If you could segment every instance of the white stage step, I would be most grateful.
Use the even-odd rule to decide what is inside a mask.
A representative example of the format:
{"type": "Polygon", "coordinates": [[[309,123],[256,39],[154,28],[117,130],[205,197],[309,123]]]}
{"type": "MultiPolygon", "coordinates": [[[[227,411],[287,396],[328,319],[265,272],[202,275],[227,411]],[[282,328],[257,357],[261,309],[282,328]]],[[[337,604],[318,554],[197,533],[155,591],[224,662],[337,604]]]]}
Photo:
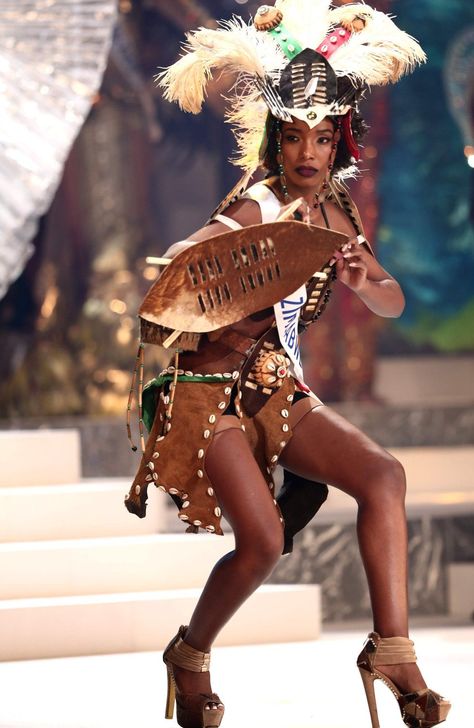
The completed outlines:
{"type": "MultiPolygon", "coordinates": [[[[390,451],[403,465],[406,471],[407,483],[406,505],[408,514],[412,517],[439,513],[444,514],[474,513],[474,447],[468,446],[458,447],[420,447],[391,449],[390,451]]],[[[353,498],[335,488],[330,487],[328,500],[318,514],[317,519],[318,523],[351,522],[356,519],[357,505],[353,498]]]]}
{"type": "Polygon", "coordinates": [[[472,622],[474,618],[474,563],[470,562],[464,563],[452,563],[448,565],[448,595],[450,614],[464,620],[472,622]]]}
{"type": "Polygon", "coordinates": [[[97,594],[109,594],[129,591],[133,592],[202,587],[212,567],[218,559],[233,548],[234,540],[231,535],[219,536],[207,534],[162,534],[131,537],[48,541],[0,544],[0,599],[12,599],[97,594]]]}
{"type": "Polygon", "coordinates": [[[375,365],[374,393],[387,403],[411,407],[419,405],[434,407],[442,405],[464,405],[474,403],[474,391],[472,384],[474,377],[474,359],[471,354],[442,356],[438,354],[433,356],[426,355],[405,357],[377,357],[375,365]]]}
{"type": "Polygon", "coordinates": [[[81,477],[80,454],[80,437],[78,431],[73,429],[53,430],[40,429],[36,430],[0,430],[0,487],[16,487],[36,485],[48,485],[78,482],[81,477]]]}
{"type": "Polygon", "coordinates": [[[88,479],[76,484],[21,487],[0,487],[0,539],[4,542],[107,537],[156,533],[164,530],[167,497],[151,486],[146,518],[140,519],[127,511],[123,503],[124,497],[130,487],[132,478],[127,479],[88,479]]]}
{"type": "Polygon", "coordinates": [[[391,449],[390,451],[405,467],[409,486],[418,492],[459,490],[474,489],[474,446],[442,447],[420,447],[391,449]]]}
{"type": "MultiPolygon", "coordinates": [[[[71,484],[22,487],[0,487],[0,537],[3,542],[109,537],[166,532],[171,518],[179,530],[178,518],[167,507],[169,499],[150,485],[147,516],[142,520],[127,512],[123,504],[123,499],[130,486],[130,479],[88,479],[71,484]]],[[[407,474],[407,508],[412,513],[421,509],[447,508],[454,511],[464,508],[472,509],[474,501],[474,447],[422,447],[393,449],[392,454],[404,464],[407,474]]],[[[332,488],[330,498],[317,517],[325,522],[338,517],[340,512],[355,513],[356,505],[350,497],[332,488]]]]}
{"type": "MultiPolygon", "coordinates": [[[[154,650],[162,650],[181,624],[186,624],[200,593],[196,588],[155,592],[40,599],[10,600],[0,602],[0,659],[7,661],[43,658],[154,650]]],[[[320,590],[318,585],[269,585],[262,587],[250,598],[225,627],[216,641],[216,645],[234,645],[300,641],[318,639],[320,632],[320,590]]]]}
{"type": "MultiPolygon", "coordinates": [[[[79,436],[74,430],[0,432],[0,540],[0,660],[12,660],[162,649],[180,624],[187,622],[213,564],[233,547],[233,536],[169,534],[157,533],[169,517],[166,497],[151,487],[147,519],[139,519],[127,512],[122,501],[130,485],[130,479],[80,480],[79,436]]],[[[308,640],[318,639],[321,620],[318,585],[268,586],[262,587],[226,627],[217,643],[223,645],[308,640]]],[[[409,510],[436,508],[472,512],[474,501],[474,447],[426,448],[393,449],[393,453],[406,467],[409,485],[407,501],[409,510]]],[[[333,488],[327,504],[317,516],[320,523],[354,519],[356,506],[353,500],[333,488]]]]}
{"type": "MultiPolygon", "coordinates": [[[[215,562],[234,547],[233,536],[171,534],[157,533],[170,516],[166,498],[151,487],[147,519],[139,519],[126,511],[122,500],[130,485],[130,479],[80,480],[80,443],[77,431],[36,430],[0,432],[0,455],[3,467],[0,480],[0,660],[12,660],[162,649],[181,623],[186,623],[215,562]]],[[[261,588],[226,627],[217,643],[224,645],[318,639],[321,621],[319,586],[270,585],[261,588]]]]}

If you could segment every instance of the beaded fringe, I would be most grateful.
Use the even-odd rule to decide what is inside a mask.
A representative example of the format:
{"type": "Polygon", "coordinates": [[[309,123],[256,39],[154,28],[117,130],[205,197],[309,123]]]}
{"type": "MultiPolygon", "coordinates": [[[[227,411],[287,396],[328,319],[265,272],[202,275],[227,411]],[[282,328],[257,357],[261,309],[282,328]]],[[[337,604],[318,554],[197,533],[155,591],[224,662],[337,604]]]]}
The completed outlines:
{"type": "MultiPolygon", "coordinates": [[[[144,342],[140,340],[134,367],[127,405],[126,425],[128,438],[132,451],[137,451],[137,447],[133,441],[131,431],[131,412],[135,389],[137,389],[138,419],[140,443],[142,453],[146,452],[145,451],[144,424],[143,419],[143,399],[144,365],[144,342]],[[138,379],[138,388],[137,385],[137,377],[138,379]]],[[[167,412],[167,422],[171,420],[172,409],[174,401],[176,384],[178,375],[179,350],[175,350],[174,364],[175,370],[173,380],[170,386],[170,405],[167,412]]]]}
{"type": "Polygon", "coordinates": [[[144,452],[143,420],[142,403],[143,380],[144,358],[144,343],[140,340],[134,366],[127,405],[126,425],[128,438],[132,451],[137,451],[137,446],[134,444],[131,433],[131,410],[137,379],[137,372],[139,371],[138,397],[139,423],[140,440],[142,452],[144,452]]]}

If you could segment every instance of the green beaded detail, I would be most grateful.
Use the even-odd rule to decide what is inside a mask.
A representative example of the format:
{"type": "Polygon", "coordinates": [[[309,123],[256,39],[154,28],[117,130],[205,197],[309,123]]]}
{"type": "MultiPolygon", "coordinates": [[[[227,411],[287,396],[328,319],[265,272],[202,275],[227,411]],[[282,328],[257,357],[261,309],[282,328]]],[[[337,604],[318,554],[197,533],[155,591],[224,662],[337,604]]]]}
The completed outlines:
{"type": "Polygon", "coordinates": [[[281,23],[279,26],[267,32],[275,38],[285,55],[291,60],[303,50],[301,45],[295,38],[291,36],[281,23]]]}
{"type": "MultiPolygon", "coordinates": [[[[155,390],[167,382],[173,381],[174,378],[172,374],[165,374],[148,381],[143,390],[143,421],[148,432],[151,430],[155,416],[156,406],[155,390]]],[[[177,381],[198,382],[202,383],[213,382],[229,382],[229,386],[231,386],[230,380],[223,379],[223,377],[213,376],[200,376],[178,375],[177,381]]]]}
{"type": "MultiPolygon", "coordinates": [[[[178,381],[207,382],[223,382],[223,376],[207,375],[198,376],[194,375],[178,375],[177,380],[178,381]]],[[[172,374],[166,374],[157,377],[151,380],[146,384],[145,389],[149,387],[156,387],[161,385],[168,381],[173,381],[174,377],[172,374]]]]}

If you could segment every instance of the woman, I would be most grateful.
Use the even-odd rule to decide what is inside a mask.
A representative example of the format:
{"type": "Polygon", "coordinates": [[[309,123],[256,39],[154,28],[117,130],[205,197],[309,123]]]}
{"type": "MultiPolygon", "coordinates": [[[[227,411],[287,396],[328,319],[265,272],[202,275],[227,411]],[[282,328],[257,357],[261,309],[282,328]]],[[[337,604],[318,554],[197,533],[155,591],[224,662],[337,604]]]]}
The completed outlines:
{"type": "MultiPolygon", "coordinates": [[[[381,678],[397,697],[404,723],[417,728],[427,728],[444,720],[451,705],[427,687],[418,668],[412,643],[408,638],[406,518],[404,508],[405,480],[402,466],[393,457],[324,404],[301,383],[297,360],[290,372],[281,329],[274,325],[279,309],[275,307],[253,312],[237,323],[180,345],[179,364],[164,371],[155,382],[156,413],[142,463],[126,501],[127,509],[144,516],[147,483],[153,482],[177,499],[180,517],[191,529],[219,533],[222,512],[235,533],[235,549],[215,564],[188,626],[182,627],[163,653],[168,673],[167,717],[172,717],[176,698],[179,725],[184,728],[219,727],[225,709],[210,685],[209,652],[217,634],[240,606],[270,574],[283,549],[283,517],[273,494],[272,472],[277,463],[301,477],[334,485],[355,498],[358,504],[358,538],[370,592],[375,627],[358,659],[374,728],[378,727],[373,682],[381,678]]],[[[236,53],[248,76],[253,42],[256,86],[239,98],[234,115],[246,132],[240,140],[244,155],[249,156],[249,136],[261,137],[264,117],[264,143],[260,146],[259,161],[271,173],[267,180],[252,186],[234,202],[231,194],[206,226],[170,248],[166,256],[173,257],[197,243],[233,229],[280,220],[295,200],[299,200],[298,216],[302,221],[345,234],[348,242],[334,250],[329,267],[375,314],[395,318],[403,312],[404,298],[398,283],[379,265],[364,238],[356,209],[337,180],[358,155],[356,140],[363,128],[356,109],[365,83],[394,79],[422,55],[421,49],[382,14],[359,4],[344,12],[328,9],[329,2],[295,3],[281,1],[275,7],[261,6],[251,30],[236,20],[219,31],[198,31],[191,39],[193,51],[167,71],[162,80],[169,95],[189,110],[196,110],[204,89],[190,91],[190,81],[196,82],[197,68],[206,76],[206,65],[236,68],[236,53]],[[366,61],[358,82],[340,71],[349,44],[352,58],[366,61]],[[274,73],[268,72],[268,50],[275,54],[274,73]],[[383,69],[379,62],[383,47],[386,52],[383,69]],[[367,58],[373,42],[376,58],[367,58]],[[267,66],[256,68],[264,56],[267,66]],[[304,36],[309,26],[314,37],[304,36]],[[262,112],[262,98],[269,108],[262,112]]],[[[317,318],[319,306],[314,282],[307,283],[308,299],[299,309],[300,332],[317,318]]]]}

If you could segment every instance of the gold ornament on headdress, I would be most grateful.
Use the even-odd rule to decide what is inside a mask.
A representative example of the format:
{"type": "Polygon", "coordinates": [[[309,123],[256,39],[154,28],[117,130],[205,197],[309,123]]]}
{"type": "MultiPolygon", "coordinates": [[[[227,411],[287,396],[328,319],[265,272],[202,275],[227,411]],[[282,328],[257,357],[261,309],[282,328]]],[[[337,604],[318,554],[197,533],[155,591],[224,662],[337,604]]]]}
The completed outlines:
{"type": "Polygon", "coordinates": [[[366,20],[360,15],[349,13],[340,19],[340,25],[348,31],[351,32],[360,32],[365,29],[366,24],[366,20]]]}
{"type": "Polygon", "coordinates": [[[338,13],[338,22],[343,28],[352,33],[359,33],[363,31],[371,20],[373,18],[374,10],[367,6],[359,4],[347,4],[334,11],[338,13]]]}
{"type": "Polygon", "coordinates": [[[283,18],[282,12],[276,8],[268,5],[263,5],[258,8],[253,21],[256,29],[260,31],[267,31],[275,29],[281,22],[283,18]]]}

